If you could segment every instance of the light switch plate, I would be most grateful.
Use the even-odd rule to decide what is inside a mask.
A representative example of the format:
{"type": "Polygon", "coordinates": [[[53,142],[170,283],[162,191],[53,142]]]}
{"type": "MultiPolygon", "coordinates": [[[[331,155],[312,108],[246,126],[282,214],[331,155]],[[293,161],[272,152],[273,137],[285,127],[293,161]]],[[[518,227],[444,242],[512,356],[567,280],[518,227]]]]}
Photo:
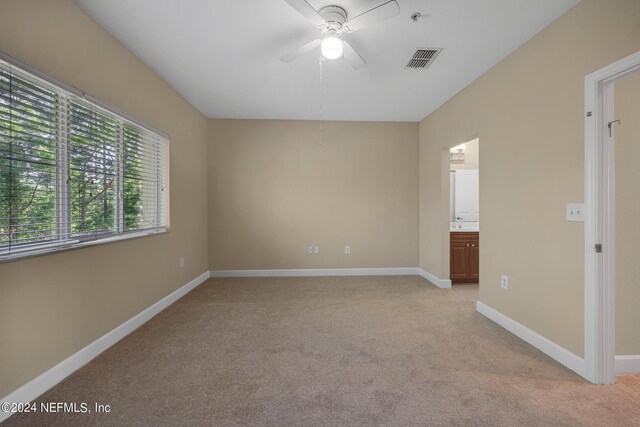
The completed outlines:
{"type": "Polygon", "coordinates": [[[584,222],[584,211],[585,207],[583,203],[568,203],[566,206],[566,220],[569,221],[580,222],[584,222]]]}

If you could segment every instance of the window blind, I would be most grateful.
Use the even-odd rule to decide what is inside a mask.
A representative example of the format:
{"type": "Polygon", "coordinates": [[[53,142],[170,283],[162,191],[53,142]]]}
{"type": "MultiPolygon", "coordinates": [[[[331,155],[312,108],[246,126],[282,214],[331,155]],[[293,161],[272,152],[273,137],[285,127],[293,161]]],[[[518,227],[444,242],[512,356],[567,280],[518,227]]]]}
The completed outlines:
{"type": "Polygon", "coordinates": [[[168,223],[168,138],[97,102],[15,66],[0,59],[0,261],[136,236],[166,231],[168,223]]]}

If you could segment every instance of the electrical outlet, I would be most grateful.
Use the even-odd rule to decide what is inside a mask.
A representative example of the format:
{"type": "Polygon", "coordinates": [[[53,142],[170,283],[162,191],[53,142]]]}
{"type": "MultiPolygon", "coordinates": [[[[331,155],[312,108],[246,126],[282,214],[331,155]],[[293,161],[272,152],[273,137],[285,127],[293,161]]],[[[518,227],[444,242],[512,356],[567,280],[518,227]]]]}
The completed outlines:
{"type": "Polygon", "coordinates": [[[350,245],[346,245],[344,248],[344,253],[348,255],[349,254],[351,254],[351,247],[350,245]]]}
{"type": "Polygon", "coordinates": [[[585,207],[584,204],[578,203],[568,203],[566,206],[566,220],[576,222],[584,222],[584,211],[585,207]]]}
{"type": "Polygon", "coordinates": [[[179,260],[179,266],[181,269],[184,268],[185,264],[185,259],[184,257],[180,257],[179,260]]]}
{"type": "Polygon", "coordinates": [[[312,246],[308,246],[307,250],[308,254],[313,254],[314,252],[314,248],[312,246]]]}
{"type": "Polygon", "coordinates": [[[320,248],[317,246],[315,246],[314,249],[314,254],[318,254],[320,252],[320,248]]]}
{"type": "Polygon", "coordinates": [[[508,276],[504,275],[502,275],[501,278],[501,287],[506,290],[509,286],[509,281],[508,276]]]}

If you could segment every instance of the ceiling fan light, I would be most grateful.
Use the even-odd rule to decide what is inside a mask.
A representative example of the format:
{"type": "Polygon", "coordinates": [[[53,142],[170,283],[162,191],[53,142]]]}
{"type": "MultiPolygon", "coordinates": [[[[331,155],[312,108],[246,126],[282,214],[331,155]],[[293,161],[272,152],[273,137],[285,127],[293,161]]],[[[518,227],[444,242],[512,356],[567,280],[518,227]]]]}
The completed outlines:
{"type": "Polygon", "coordinates": [[[333,36],[328,36],[323,39],[321,45],[321,51],[324,58],[329,59],[336,59],[341,57],[343,52],[343,45],[342,41],[339,37],[333,36]]]}

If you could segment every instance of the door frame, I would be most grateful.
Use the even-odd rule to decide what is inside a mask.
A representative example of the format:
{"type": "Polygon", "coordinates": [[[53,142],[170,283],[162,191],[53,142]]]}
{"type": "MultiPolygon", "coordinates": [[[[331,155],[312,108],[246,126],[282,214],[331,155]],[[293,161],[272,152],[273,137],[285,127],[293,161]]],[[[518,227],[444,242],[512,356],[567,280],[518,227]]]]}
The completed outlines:
{"type": "Polygon", "coordinates": [[[585,77],[585,244],[584,251],[585,299],[584,303],[585,343],[585,375],[588,380],[596,384],[609,384],[615,382],[615,308],[614,221],[615,217],[614,178],[614,156],[613,145],[609,136],[607,124],[613,120],[613,82],[640,69],[640,50],[585,77]],[[595,249],[596,244],[602,244],[602,252],[598,253],[595,249]]]}

